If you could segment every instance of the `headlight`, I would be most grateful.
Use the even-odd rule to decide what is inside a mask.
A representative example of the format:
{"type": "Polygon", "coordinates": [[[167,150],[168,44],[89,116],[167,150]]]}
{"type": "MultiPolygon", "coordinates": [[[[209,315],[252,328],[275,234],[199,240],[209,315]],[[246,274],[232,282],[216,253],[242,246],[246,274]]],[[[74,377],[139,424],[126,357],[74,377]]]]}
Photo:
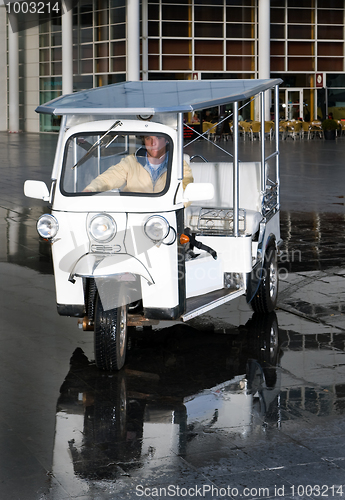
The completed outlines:
{"type": "Polygon", "coordinates": [[[50,214],[44,214],[38,219],[37,224],[37,230],[40,236],[45,239],[53,239],[56,235],[58,231],[59,227],[58,222],[54,216],[50,214]]]}
{"type": "Polygon", "coordinates": [[[108,242],[115,236],[117,227],[116,228],[116,223],[113,218],[109,215],[101,214],[93,216],[89,224],[89,232],[92,238],[98,242],[104,243],[108,242]]]}
{"type": "Polygon", "coordinates": [[[144,226],[144,232],[153,242],[157,243],[162,241],[169,234],[170,226],[166,219],[164,217],[157,215],[149,217],[144,226]]]}

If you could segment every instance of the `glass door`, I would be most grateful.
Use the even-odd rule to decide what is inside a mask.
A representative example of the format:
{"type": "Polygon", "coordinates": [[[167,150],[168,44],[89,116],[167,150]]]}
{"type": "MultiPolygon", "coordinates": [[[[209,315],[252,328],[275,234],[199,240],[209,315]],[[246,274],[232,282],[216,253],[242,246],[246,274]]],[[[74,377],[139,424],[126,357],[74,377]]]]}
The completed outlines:
{"type": "Polygon", "coordinates": [[[285,104],[286,104],[285,109],[285,119],[290,120],[302,118],[302,120],[304,115],[303,110],[303,89],[298,89],[286,89],[285,104]]]}

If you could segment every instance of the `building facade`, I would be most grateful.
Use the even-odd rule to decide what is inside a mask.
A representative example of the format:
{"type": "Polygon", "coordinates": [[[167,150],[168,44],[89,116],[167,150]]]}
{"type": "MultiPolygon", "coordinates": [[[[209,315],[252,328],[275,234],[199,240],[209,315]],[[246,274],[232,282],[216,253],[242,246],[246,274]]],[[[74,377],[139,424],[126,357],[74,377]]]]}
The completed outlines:
{"type": "MultiPolygon", "coordinates": [[[[3,91],[0,96],[0,130],[9,130],[12,110],[18,108],[18,129],[33,132],[49,132],[58,130],[59,121],[48,116],[38,116],[34,111],[37,105],[63,94],[63,74],[73,73],[71,92],[132,79],[133,57],[137,55],[138,79],[191,79],[280,77],[283,81],[280,92],[281,116],[287,118],[323,118],[331,111],[335,118],[345,118],[345,63],[344,50],[345,0],[142,0],[138,6],[138,21],[130,0],[78,0],[69,8],[70,28],[65,28],[63,9],[58,7],[48,15],[36,13],[27,23],[27,18],[19,8],[10,15],[18,17],[17,42],[18,62],[13,61],[13,23],[6,6],[0,8],[0,66],[3,70],[0,75],[0,84],[3,91]],[[14,86],[9,75],[15,63],[18,82],[18,98],[11,101],[11,93],[14,86]],[[66,41],[70,39],[71,55],[66,55],[66,41]],[[69,69],[64,69],[65,61],[70,58],[69,69]]],[[[20,2],[12,2],[13,7],[20,2]]]]}

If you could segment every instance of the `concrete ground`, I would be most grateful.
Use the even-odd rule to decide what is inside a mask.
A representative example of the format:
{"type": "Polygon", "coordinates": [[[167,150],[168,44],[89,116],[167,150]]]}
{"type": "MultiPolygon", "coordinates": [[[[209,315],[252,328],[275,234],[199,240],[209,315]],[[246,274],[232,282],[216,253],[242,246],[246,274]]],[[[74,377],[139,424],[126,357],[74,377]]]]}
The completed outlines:
{"type": "MultiPolygon", "coordinates": [[[[10,135],[2,133],[0,137],[1,150],[0,219],[0,297],[1,301],[0,400],[0,499],[12,500],[176,498],[298,498],[343,497],[345,493],[345,365],[344,361],[345,343],[344,300],[345,296],[344,137],[330,144],[325,141],[284,141],[281,146],[282,208],[282,234],[284,241],[279,263],[281,277],[279,303],[276,312],[264,318],[255,316],[242,298],[216,309],[186,325],[173,324],[131,337],[126,367],[117,374],[100,373],[93,364],[93,332],[83,332],[77,328],[75,319],[57,316],[50,255],[46,245],[39,243],[35,230],[35,220],[47,207],[23,196],[22,187],[26,178],[49,180],[56,137],[52,135],[10,135]]],[[[243,156],[253,154],[257,143],[241,144],[243,156]]]]}

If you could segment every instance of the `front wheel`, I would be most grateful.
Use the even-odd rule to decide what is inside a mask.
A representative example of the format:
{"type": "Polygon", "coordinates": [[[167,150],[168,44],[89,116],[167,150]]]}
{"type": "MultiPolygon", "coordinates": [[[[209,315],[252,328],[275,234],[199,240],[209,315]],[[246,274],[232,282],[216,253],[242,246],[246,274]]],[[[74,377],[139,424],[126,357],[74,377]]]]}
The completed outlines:
{"type": "Polygon", "coordinates": [[[123,366],[125,361],[127,344],[127,321],[128,307],[125,295],[120,288],[117,304],[119,304],[116,308],[108,310],[104,310],[99,294],[97,294],[95,309],[94,324],[94,337],[95,359],[97,367],[103,370],[112,371],[120,370],[123,366]]]}
{"type": "Polygon", "coordinates": [[[262,275],[258,289],[251,302],[251,305],[254,311],[260,313],[270,313],[275,309],[278,297],[278,286],[279,278],[278,271],[277,252],[275,246],[271,244],[266,250],[264,263],[262,269],[262,275]]]}

